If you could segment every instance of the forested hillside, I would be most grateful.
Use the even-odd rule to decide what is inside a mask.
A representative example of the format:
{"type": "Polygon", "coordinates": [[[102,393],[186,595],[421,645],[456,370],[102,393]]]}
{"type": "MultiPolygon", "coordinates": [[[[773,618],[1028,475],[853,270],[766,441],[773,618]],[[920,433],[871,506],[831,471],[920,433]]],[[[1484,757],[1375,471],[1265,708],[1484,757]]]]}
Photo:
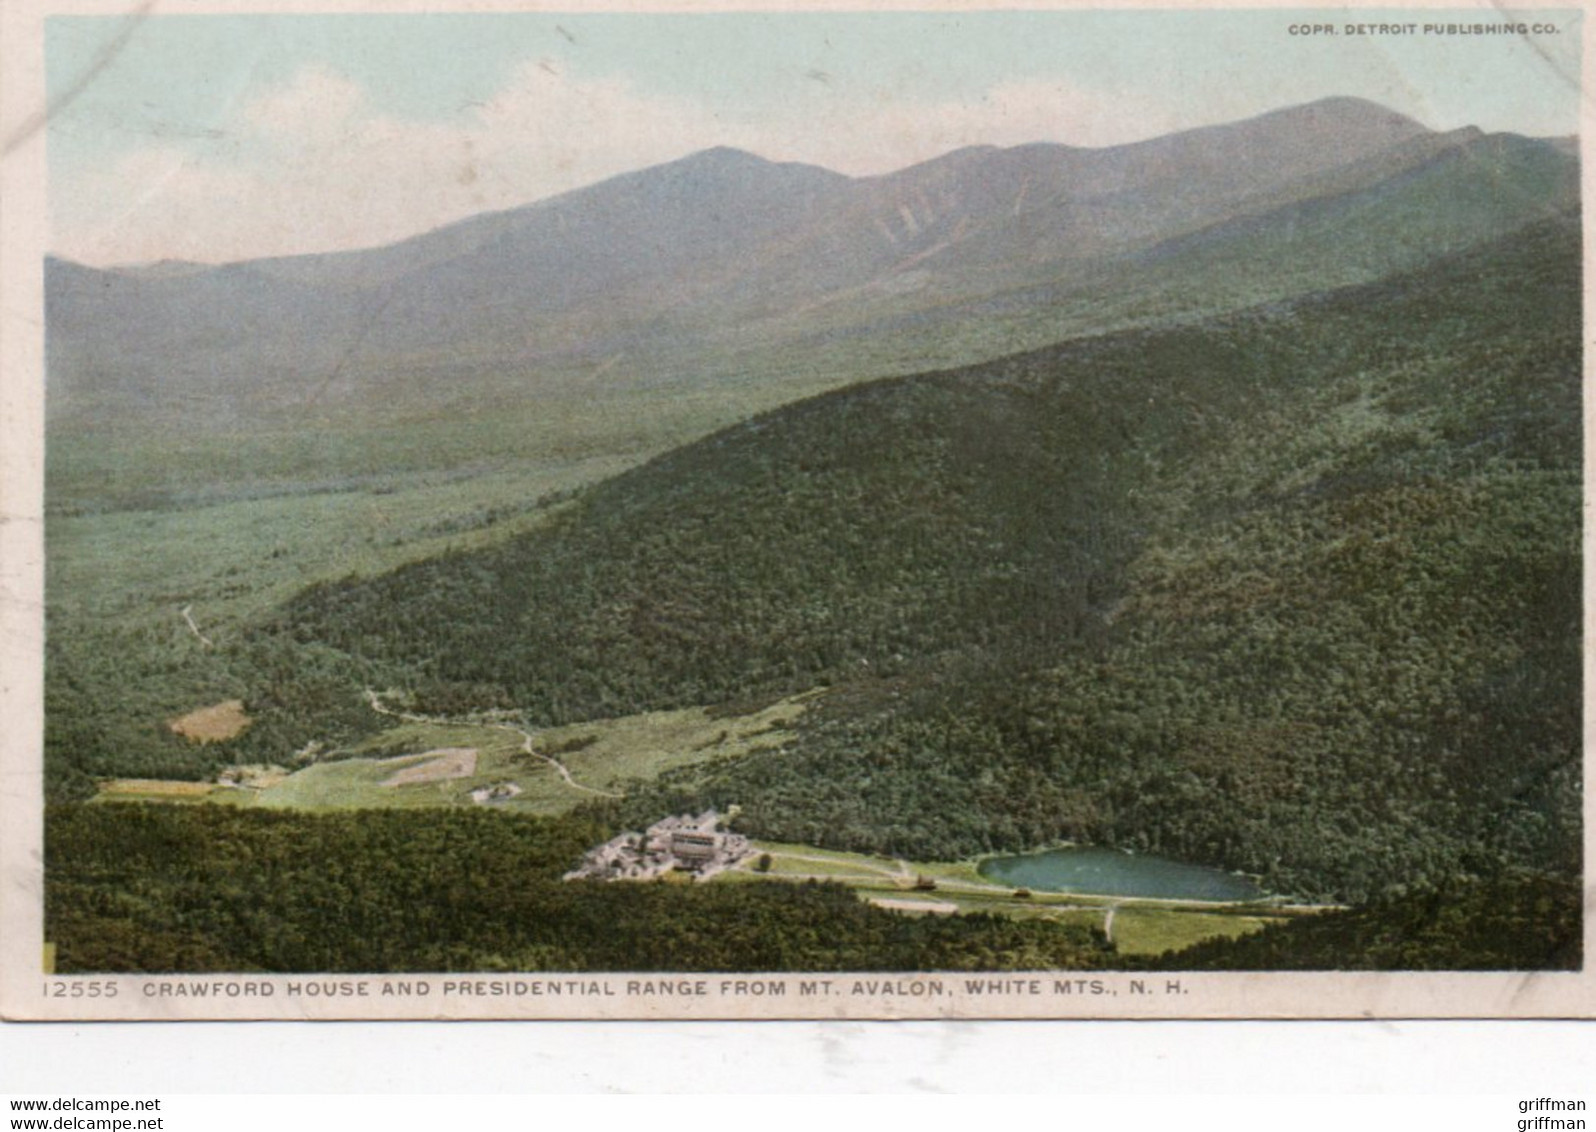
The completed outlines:
{"type": "Polygon", "coordinates": [[[1582,896],[1577,879],[1511,871],[1486,880],[1460,880],[1416,892],[1401,892],[1378,900],[1365,907],[1293,920],[1241,939],[1206,941],[1154,961],[1152,966],[1188,970],[1581,970],[1583,945],[1582,896]]]}
{"type": "Polygon", "coordinates": [[[867,904],[842,885],[795,882],[613,885],[559,882],[573,855],[610,827],[587,818],[541,819],[468,811],[413,813],[370,811],[328,815],[169,805],[71,806],[48,812],[46,938],[56,945],[56,972],[684,971],[1165,969],[1180,970],[1522,970],[1579,968],[1582,932],[1577,881],[1520,872],[1391,895],[1365,908],[1302,917],[1239,939],[1209,941],[1156,958],[1118,955],[1098,931],[1047,920],[986,915],[906,916],[867,904]]]}
{"type": "Polygon", "coordinates": [[[841,886],[808,884],[646,885],[566,884],[559,877],[605,828],[585,818],[539,819],[470,811],[437,811],[417,821],[414,815],[376,811],[331,815],[233,810],[217,807],[131,805],[57,808],[49,814],[46,851],[50,866],[45,938],[56,942],[59,972],[138,971],[225,972],[938,970],[1061,969],[1102,966],[1108,949],[1100,933],[1066,925],[991,916],[905,917],[865,903],[841,886]]]}
{"type": "MultiPolygon", "coordinates": [[[[600,485],[542,530],[487,550],[444,556],[375,579],[316,587],[286,608],[277,627],[299,644],[409,690],[430,711],[512,706],[540,724],[831,687],[790,749],[683,776],[634,801],[641,810],[677,800],[741,804],[749,831],[772,838],[940,858],[1066,839],[1106,841],[1258,873],[1279,890],[1359,901],[1390,886],[1516,866],[1577,870],[1579,837],[1579,236],[1576,222],[1562,218],[1407,276],[1180,328],[1091,338],[969,369],[860,386],[761,416],[600,485]]],[[[267,680],[252,690],[259,703],[304,713],[267,680]]]]}

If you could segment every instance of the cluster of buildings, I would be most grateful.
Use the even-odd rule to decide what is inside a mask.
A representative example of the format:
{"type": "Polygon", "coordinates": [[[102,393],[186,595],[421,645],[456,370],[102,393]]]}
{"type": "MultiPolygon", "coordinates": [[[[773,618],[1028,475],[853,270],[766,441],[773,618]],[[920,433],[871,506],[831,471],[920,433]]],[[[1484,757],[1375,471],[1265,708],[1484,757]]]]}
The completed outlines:
{"type": "Polygon", "coordinates": [[[643,833],[627,832],[589,851],[577,867],[563,879],[646,880],[674,871],[685,871],[703,880],[749,856],[751,847],[746,837],[723,830],[721,816],[711,809],[699,815],[671,816],[653,824],[643,833]]]}

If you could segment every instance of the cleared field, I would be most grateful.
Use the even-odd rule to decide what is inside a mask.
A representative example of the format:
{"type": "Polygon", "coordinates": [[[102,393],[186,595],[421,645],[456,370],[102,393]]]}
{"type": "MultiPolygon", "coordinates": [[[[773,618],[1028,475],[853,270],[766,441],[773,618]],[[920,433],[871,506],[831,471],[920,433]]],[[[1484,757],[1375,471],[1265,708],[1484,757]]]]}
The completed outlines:
{"type": "Polygon", "coordinates": [[[901,898],[871,897],[868,902],[877,906],[891,910],[917,914],[951,915],[960,911],[959,904],[943,901],[932,901],[901,898]]]}
{"type": "MultiPolygon", "coordinates": [[[[445,748],[426,752],[421,757],[424,761],[416,762],[404,756],[400,757],[407,765],[388,776],[381,784],[393,788],[443,781],[471,776],[476,770],[478,751],[473,748],[445,748]]],[[[399,760],[383,760],[389,762],[399,760]]]]}
{"type": "MultiPolygon", "coordinates": [[[[254,793],[254,805],[306,809],[397,808],[470,804],[468,784],[475,783],[473,778],[451,778],[440,780],[422,780],[397,788],[388,784],[395,773],[395,761],[357,758],[318,764],[299,771],[273,786],[254,793]]],[[[425,757],[419,757],[413,765],[424,765],[425,757]]]]}
{"type": "Polygon", "coordinates": [[[1190,910],[1151,906],[1126,906],[1117,910],[1113,924],[1113,940],[1121,953],[1154,955],[1183,948],[1201,940],[1218,937],[1233,938],[1259,930],[1277,917],[1241,914],[1216,914],[1190,910]]]}
{"type": "Polygon", "coordinates": [[[233,699],[192,711],[169,722],[168,727],[175,733],[192,741],[201,743],[222,741],[236,737],[252,722],[245,710],[242,700],[233,699]]]}
{"type": "MultiPolygon", "coordinates": [[[[528,761],[515,734],[488,726],[406,724],[378,736],[365,746],[373,755],[327,761],[303,769],[258,794],[257,805],[306,809],[406,808],[472,805],[471,790],[513,780],[524,793],[504,804],[508,808],[557,813],[559,809],[545,804],[567,792],[552,767],[540,760],[528,761]],[[394,755],[391,751],[410,747],[417,753],[394,755]],[[462,757],[469,750],[473,758],[462,757]]],[[[575,797],[566,800],[565,809],[575,803],[575,797]]]]}
{"type": "Polygon", "coordinates": [[[255,802],[255,791],[211,783],[170,780],[126,779],[103,782],[100,791],[89,804],[119,804],[136,803],[153,804],[249,806],[255,802]]]}
{"type": "Polygon", "coordinates": [[[176,800],[308,809],[401,808],[473,805],[472,790],[513,783],[521,793],[490,803],[497,808],[539,814],[560,814],[599,794],[621,794],[628,786],[680,767],[738,757],[780,745],[794,736],[781,725],[800,716],[813,693],[786,699],[744,715],[726,716],[698,708],[595,721],[539,732],[525,732],[513,725],[496,723],[406,722],[377,735],[343,757],[316,763],[286,775],[255,776],[238,789],[208,783],[154,780],[116,780],[101,786],[102,800],[176,800]]]}
{"type": "Polygon", "coordinates": [[[553,729],[537,734],[536,750],[548,753],[566,766],[575,780],[592,788],[614,792],[624,791],[629,782],[648,780],[678,768],[725,759],[737,759],[757,751],[779,747],[797,736],[783,725],[801,716],[815,692],[784,699],[747,715],[719,716],[701,708],[649,713],[553,729]]]}
{"type": "Polygon", "coordinates": [[[809,877],[879,882],[882,886],[899,887],[892,874],[877,870],[840,862],[817,861],[785,855],[773,857],[770,869],[765,871],[769,876],[805,879],[809,877]]]}
{"type": "Polygon", "coordinates": [[[160,780],[152,779],[116,779],[103,782],[100,787],[100,796],[106,800],[162,800],[185,801],[203,799],[222,788],[214,783],[160,780]]]}
{"type": "Polygon", "coordinates": [[[875,881],[894,887],[904,886],[912,882],[912,874],[896,861],[793,844],[762,842],[756,844],[756,851],[741,867],[750,870],[755,869],[761,854],[769,853],[772,865],[765,875],[805,878],[810,876],[875,881]]]}

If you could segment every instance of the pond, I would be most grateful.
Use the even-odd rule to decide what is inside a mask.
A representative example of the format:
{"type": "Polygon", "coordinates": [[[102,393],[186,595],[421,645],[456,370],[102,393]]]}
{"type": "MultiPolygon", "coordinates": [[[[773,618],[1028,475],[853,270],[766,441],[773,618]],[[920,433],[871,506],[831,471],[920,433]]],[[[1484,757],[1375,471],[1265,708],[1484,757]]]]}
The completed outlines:
{"type": "Polygon", "coordinates": [[[1106,848],[1073,847],[1047,850],[1020,856],[990,858],[980,863],[979,872],[988,879],[1009,886],[1047,892],[1063,892],[1095,895],[1213,901],[1241,901],[1261,898],[1266,894],[1247,878],[1217,869],[1106,848]]]}

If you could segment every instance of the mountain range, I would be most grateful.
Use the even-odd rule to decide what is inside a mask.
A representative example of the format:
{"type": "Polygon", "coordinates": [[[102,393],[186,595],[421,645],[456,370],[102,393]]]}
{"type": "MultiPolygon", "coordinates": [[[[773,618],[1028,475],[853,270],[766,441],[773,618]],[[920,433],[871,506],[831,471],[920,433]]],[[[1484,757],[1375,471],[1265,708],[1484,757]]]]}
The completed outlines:
{"type": "Polygon", "coordinates": [[[54,422],[180,416],[188,423],[292,420],[304,407],[353,406],[362,414],[464,410],[561,390],[756,378],[778,388],[795,373],[834,369],[851,379],[977,361],[1079,332],[1181,318],[1375,277],[1487,239],[1569,205],[1577,195],[1577,163],[1560,144],[1469,129],[1439,133],[1370,102],[1339,98],[1129,145],[1093,150],[1050,144],[967,148],[886,176],[852,178],[808,165],[774,163],[741,151],[717,148],[509,211],[476,217],[384,248],[207,266],[182,262],[100,270],[53,258],[46,263],[50,409],[54,422]]]}

